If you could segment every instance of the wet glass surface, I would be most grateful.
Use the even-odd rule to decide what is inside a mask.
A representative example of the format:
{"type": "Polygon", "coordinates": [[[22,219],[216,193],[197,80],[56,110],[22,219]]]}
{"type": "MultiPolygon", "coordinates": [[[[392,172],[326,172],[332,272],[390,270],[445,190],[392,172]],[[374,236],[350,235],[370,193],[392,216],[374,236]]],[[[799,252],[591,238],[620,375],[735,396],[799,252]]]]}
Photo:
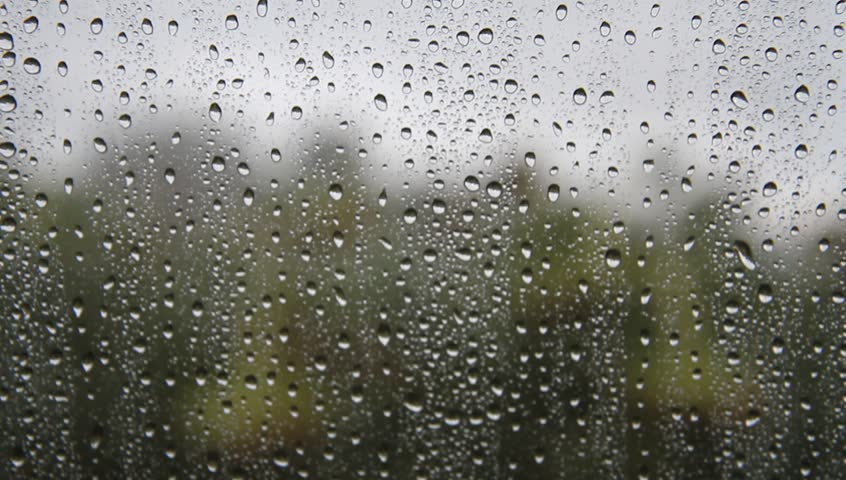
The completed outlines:
{"type": "Polygon", "coordinates": [[[846,146],[843,139],[845,2],[598,2],[348,1],[159,2],[35,0],[0,3],[0,361],[0,478],[391,478],[395,479],[710,478],[839,478],[846,472],[844,394],[846,363],[846,146]]]}

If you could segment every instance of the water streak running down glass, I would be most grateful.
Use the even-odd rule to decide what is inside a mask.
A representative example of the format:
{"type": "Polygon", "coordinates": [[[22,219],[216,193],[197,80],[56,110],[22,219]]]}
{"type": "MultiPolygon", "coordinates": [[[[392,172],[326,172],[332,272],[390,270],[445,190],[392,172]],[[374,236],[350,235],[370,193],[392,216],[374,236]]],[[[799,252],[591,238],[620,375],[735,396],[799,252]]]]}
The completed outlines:
{"type": "Polygon", "coordinates": [[[581,478],[684,479],[833,479],[846,477],[846,145],[844,141],[846,0],[771,2],[496,2],[463,0],[174,2],[0,0],[0,478],[576,479],[581,478]]]}

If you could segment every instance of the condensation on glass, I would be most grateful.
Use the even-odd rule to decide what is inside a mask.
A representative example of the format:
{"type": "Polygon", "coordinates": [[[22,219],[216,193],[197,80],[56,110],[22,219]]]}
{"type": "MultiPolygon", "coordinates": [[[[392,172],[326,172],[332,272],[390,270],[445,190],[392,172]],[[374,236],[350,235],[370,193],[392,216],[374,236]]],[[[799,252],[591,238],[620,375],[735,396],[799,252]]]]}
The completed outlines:
{"type": "Polygon", "coordinates": [[[540,479],[563,478],[839,478],[846,473],[846,289],[846,155],[844,109],[845,0],[778,2],[476,2],[472,0],[171,2],[11,0],[0,4],[0,154],[0,478],[249,478],[540,479]]]}

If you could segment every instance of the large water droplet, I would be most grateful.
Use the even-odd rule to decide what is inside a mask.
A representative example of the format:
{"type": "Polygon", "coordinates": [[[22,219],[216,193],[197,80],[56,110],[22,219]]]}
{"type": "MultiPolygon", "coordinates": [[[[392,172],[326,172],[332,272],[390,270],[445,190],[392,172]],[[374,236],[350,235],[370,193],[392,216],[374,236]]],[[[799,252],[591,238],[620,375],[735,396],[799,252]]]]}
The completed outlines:
{"type": "Polygon", "coordinates": [[[175,180],[175,171],[171,168],[167,168],[164,173],[164,175],[165,181],[169,184],[173,184],[175,180]]]}
{"type": "Polygon", "coordinates": [[[16,220],[12,216],[8,216],[4,218],[2,223],[0,223],[0,230],[6,233],[11,233],[16,230],[17,224],[16,220]]]}
{"type": "Polygon", "coordinates": [[[215,123],[219,122],[222,116],[222,111],[219,105],[215,102],[210,105],[209,110],[209,118],[215,123]]]}
{"type": "Polygon", "coordinates": [[[94,18],[90,23],[90,30],[93,34],[97,35],[101,33],[103,29],[104,26],[103,21],[101,18],[94,18]]]}
{"type": "Polygon", "coordinates": [[[245,206],[251,206],[254,202],[255,197],[255,193],[252,188],[247,188],[244,192],[243,197],[243,201],[245,206]]]}
{"type": "Polygon", "coordinates": [[[340,184],[334,183],[329,188],[329,195],[333,200],[338,201],[343,198],[343,189],[340,184]]]}
{"type": "Polygon", "coordinates": [[[610,249],[606,251],[605,257],[605,261],[608,267],[612,268],[616,268],[620,266],[622,262],[622,257],[620,251],[616,249],[610,249]]]}
{"type": "Polygon", "coordinates": [[[766,49],[765,53],[765,57],[768,61],[773,62],[777,60],[778,58],[778,51],[775,47],[771,47],[766,49]]]}
{"type": "Polygon", "coordinates": [[[748,244],[739,240],[734,243],[734,249],[742,265],[748,270],[755,270],[757,266],[752,256],[752,251],[748,244]]]}
{"type": "Polygon", "coordinates": [[[555,202],[559,199],[560,195],[560,186],[557,184],[551,184],[547,190],[547,199],[551,202],[555,202]]]}
{"type": "Polygon", "coordinates": [[[740,109],[744,109],[748,107],[749,103],[745,94],[743,91],[737,90],[732,93],[730,97],[731,101],[736,107],[740,109]]]}
{"type": "Polygon", "coordinates": [[[104,139],[99,137],[95,137],[93,141],[95,149],[98,153],[105,153],[107,150],[107,145],[104,139]]]}
{"type": "Polygon", "coordinates": [[[222,172],[225,168],[225,161],[222,157],[218,156],[215,156],[212,160],[211,165],[212,169],[216,172],[222,172]]]}
{"type": "Polygon", "coordinates": [[[477,177],[471,175],[466,177],[464,181],[464,185],[467,190],[471,192],[477,192],[480,188],[480,183],[477,177]]]}
{"type": "Polygon", "coordinates": [[[776,183],[774,182],[768,182],[764,185],[763,189],[763,193],[764,197],[770,197],[774,196],[777,192],[778,191],[778,187],[776,183]]]}
{"type": "Polygon", "coordinates": [[[486,192],[490,197],[495,199],[500,197],[503,191],[503,186],[498,182],[494,181],[489,183],[486,187],[486,192]]]}
{"type": "Polygon", "coordinates": [[[10,33],[6,32],[0,32],[0,50],[10,50],[14,49],[14,38],[10,33]]]}
{"type": "Polygon", "coordinates": [[[388,107],[388,105],[386,97],[382,94],[377,94],[374,98],[374,103],[377,109],[381,111],[386,111],[388,107]]]}
{"type": "Polygon", "coordinates": [[[587,97],[587,93],[585,89],[580,87],[576,89],[573,93],[573,99],[574,103],[578,105],[582,105],[586,103],[587,97]]]}
{"type": "Polygon", "coordinates": [[[328,51],[324,51],[322,55],[322,61],[325,68],[330,69],[334,66],[335,62],[334,58],[328,51]]]}
{"type": "Polygon", "coordinates": [[[810,94],[809,90],[807,86],[803,84],[796,89],[794,93],[794,98],[798,101],[802,103],[807,103],[810,98],[810,94]]]}
{"type": "Polygon", "coordinates": [[[24,59],[23,66],[25,72],[33,75],[37,74],[41,72],[41,66],[40,62],[36,59],[31,57],[27,57],[29,58],[24,59]]]}
{"type": "Polygon", "coordinates": [[[480,30],[477,36],[478,40],[483,44],[487,45],[492,43],[494,35],[493,31],[489,28],[484,28],[480,30]]]}
{"type": "Polygon", "coordinates": [[[8,113],[13,111],[17,108],[17,104],[16,99],[11,95],[7,94],[0,97],[0,112],[8,113]]]}
{"type": "Polygon", "coordinates": [[[239,25],[239,21],[237,16],[233,14],[229,14],[225,19],[225,25],[226,29],[232,31],[238,29],[239,25]]]}
{"type": "Polygon", "coordinates": [[[758,290],[758,297],[759,301],[763,304],[768,304],[772,302],[773,298],[773,294],[772,290],[770,286],[762,283],[758,290]]]}
{"type": "Polygon", "coordinates": [[[256,9],[258,17],[264,17],[267,15],[268,9],[268,1],[266,0],[258,0],[256,9]]]}
{"type": "Polygon", "coordinates": [[[11,142],[4,142],[0,144],[0,156],[7,158],[11,157],[17,153],[17,149],[15,145],[11,142]]]}
{"type": "Polygon", "coordinates": [[[30,34],[34,32],[38,29],[39,23],[38,18],[34,16],[30,16],[23,20],[23,26],[24,32],[30,34]]]}

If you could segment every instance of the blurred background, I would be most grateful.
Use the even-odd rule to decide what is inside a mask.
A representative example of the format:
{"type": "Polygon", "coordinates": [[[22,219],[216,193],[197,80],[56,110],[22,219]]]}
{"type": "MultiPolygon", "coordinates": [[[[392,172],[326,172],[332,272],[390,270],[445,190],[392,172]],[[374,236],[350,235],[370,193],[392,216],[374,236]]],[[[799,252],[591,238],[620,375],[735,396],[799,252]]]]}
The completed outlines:
{"type": "Polygon", "coordinates": [[[394,478],[398,479],[557,478],[840,478],[846,470],[846,296],[844,292],[846,172],[842,132],[844,1],[673,3],[402,1],[92,2],[0,1],[0,332],[0,478],[394,478]]]}

